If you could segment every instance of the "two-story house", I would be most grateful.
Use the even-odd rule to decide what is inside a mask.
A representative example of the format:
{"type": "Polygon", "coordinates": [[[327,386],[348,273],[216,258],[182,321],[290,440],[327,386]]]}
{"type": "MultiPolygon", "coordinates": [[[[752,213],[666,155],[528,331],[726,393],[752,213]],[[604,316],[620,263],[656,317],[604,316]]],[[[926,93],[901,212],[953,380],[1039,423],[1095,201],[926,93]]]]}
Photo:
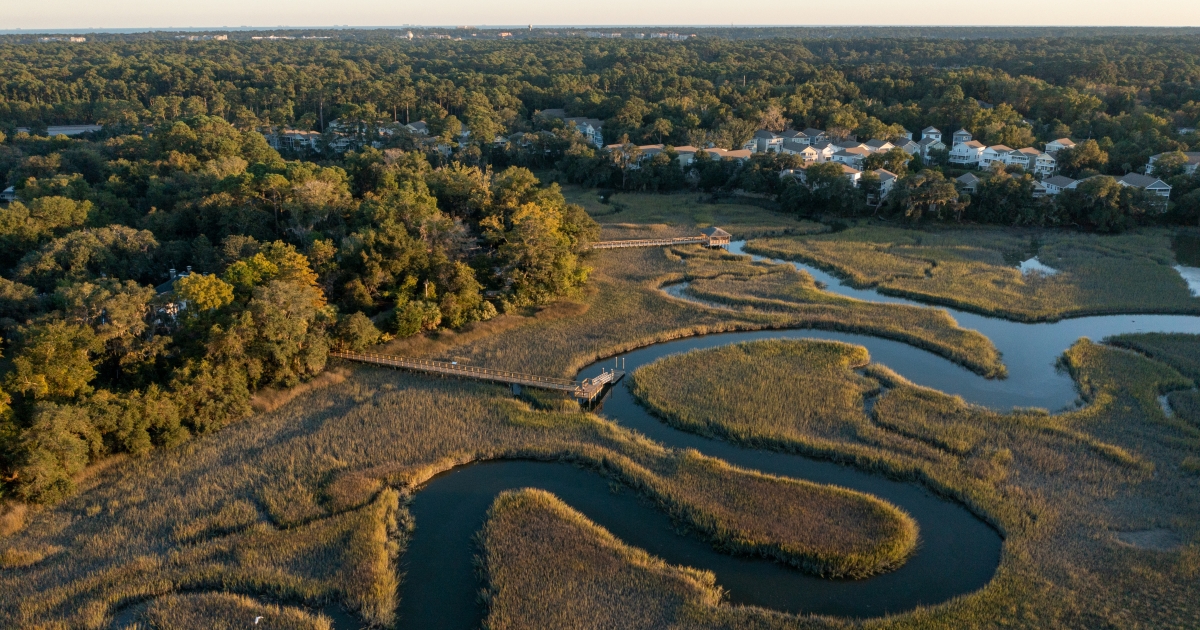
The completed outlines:
{"type": "Polygon", "coordinates": [[[946,146],[940,139],[940,132],[937,132],[938,137],[928,136],[923,138],[918,144],[918,153],[923,160],[928,160],[933,151],[938,151],[945,150],[946,146]]]}
{"type": "Polygon", "coordinates": [[[979,164],[979,168],[984,169],[989,169],[994,162],[999,162],[1007,165],[1009,156],[1014,150],[1004,145],[993,145],[984,149],[980,155],[979,164]]]}
{"type": "Polygon", "coordinates": [[[961,129],[953,133],[951,148],[959,144],[972,141],[974,136],[964,129],[961,129]]]}
{"type": "Polygon", "coordinates": [[[832,161],[838,162],[852,167],[856,169],[861,170],[865,158],[872,153],[868,149],[858,146],[846,148],[839,151],[832,156],[832,161]]]}
{"type": "Polygon", "coordinates": [[[950,150],[949,155],[949,162],[952,164],[965,167],[978,167],[982,154],[986,148],[982,143],[972,140],[956,143],[950,150]]]}
{"type": "Polygon", "coordinates": [[[930,126],[922,130],[922,140],[927,139],[933,139],[939,142],[943,141],[942,140],[942,132],[934,127],[930,126]]]}
{"type": "Polygon", "coordinates": [[[768,130],[758,130],[753,137],[753,148],[749,150],[755,153],[780,153],[784,139],[783,137],[768,130]]]}
{"type": "MultiPolygon", "coordinates": [[[[1185,152],[1184,155],[1187,160],[1184,167],[1184,172],[1189,175],[1194,175],[1200,165],[1200,152],[1185,152]]],[[[1159,153],[1150,157],[1147,169],[1147,173],[1154,174],[1154,167],[1159,158],[1166,154],[1159,153]]]]}

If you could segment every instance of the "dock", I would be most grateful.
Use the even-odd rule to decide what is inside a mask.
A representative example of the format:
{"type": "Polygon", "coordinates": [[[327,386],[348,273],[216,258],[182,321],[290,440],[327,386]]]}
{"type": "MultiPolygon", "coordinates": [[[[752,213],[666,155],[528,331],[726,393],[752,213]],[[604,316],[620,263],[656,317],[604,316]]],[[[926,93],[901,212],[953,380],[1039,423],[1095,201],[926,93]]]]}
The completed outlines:
{"type": "Polygon", "coordinates": [[[505,371],[431,360],[406,358],[394,355],[348,352],[329,352],[330,357],[418,372],[512,385],[515,393],[524,387],[569,393],[582,404],[591,404],[604,392],[605,388],[620,381],[625,375],[624,371],[613,369],[593,378],[581,380],[575,380],[505,371]]]}
{"type": "Polygon", "coordinates": [[[651,247],[665,247],[681,245],[699,244],[708,247],[721,247],[726,246],[730,243],[731,235],[720,228],[713,227],[702,229],[700,234],[693,236],[666,238],[601,241],[592,243],[589,249],[613,249],[651,247]]]}

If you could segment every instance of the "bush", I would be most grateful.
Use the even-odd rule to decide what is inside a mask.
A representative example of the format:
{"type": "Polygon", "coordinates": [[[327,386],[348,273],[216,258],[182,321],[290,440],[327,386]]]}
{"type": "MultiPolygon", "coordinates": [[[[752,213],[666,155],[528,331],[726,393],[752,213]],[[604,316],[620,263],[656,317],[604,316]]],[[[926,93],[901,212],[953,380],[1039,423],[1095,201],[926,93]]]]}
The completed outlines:
{"type": "Polygon", "coordinates": [[[357,351],[378,343],[381,333],[367,316],[360,311],[348,316],[344,316],[339,322],[337,329],[337,339],[342,347],[351,350],[357,351]]]}
{"type": "Polygon", "coordinates": [[[395,332],[398,337],[410,337],[426,330],[431,330],[437,327],[441,321],[441,312],[437,304],[422,300],[413,300],[397,305],[393,320],[395,332]]]}

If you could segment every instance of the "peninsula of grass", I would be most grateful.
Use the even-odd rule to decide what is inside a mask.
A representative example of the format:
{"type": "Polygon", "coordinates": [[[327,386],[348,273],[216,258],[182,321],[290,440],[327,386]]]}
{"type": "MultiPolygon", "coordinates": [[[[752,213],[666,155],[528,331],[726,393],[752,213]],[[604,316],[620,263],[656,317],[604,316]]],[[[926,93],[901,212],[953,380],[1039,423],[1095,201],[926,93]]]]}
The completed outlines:
{"type": "Polygon", "coordinates": [[[293,607],[284,607],[258,602],[248,597],[225,593],[191,593],[178,595],[174,594],[153,600],[135,615],[137,627],[167,630],[241,630],[248,627],[258,626],[277,630],[332,630],[331,620],[323,615],[314,615],[293,607]]]}
{"type": "Polygon", "coordinates": [[[1063,231],[1037,231],[997,228],[930,229],[920,230],[867,224],[834,233],[756,239],[746,244],[746,250],[760,255],[802,261],[832,271],[858,288],[875,287],[879,292],[1022,321],[1044,321],[1083,315],[1125,313],[1200,313],[1200,299],[1193,297],[1176,270],[1169,232],[1152,228],[1112,237],[1063,231]],[[1022,273],[1015,264],[1036,255],[1041,263],[1059,271],[1055,274],[1022,273]]]}
{"type": "Polygon", "coordinates": [[[502,493],[494,502],[479,540],[486,574],[488,610],[484,626],[492,630],[513,630],[527,628],[555,628],[563,630],[612,628],[649,629],[679,627],[689,621],[695,622],[721,601],[722,594],[712,573],[672,566],[638,549],[628,546],[549,493],[529,489],[502,493]]]}

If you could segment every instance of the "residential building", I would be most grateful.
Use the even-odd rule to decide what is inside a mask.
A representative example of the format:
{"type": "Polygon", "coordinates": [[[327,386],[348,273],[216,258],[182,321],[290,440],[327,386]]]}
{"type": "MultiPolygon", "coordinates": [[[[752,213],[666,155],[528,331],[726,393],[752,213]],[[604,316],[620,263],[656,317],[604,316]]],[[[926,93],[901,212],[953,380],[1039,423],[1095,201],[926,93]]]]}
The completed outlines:
{"type": "Polygon", "coordinates": [[[1047,178],[1041,182],[1046,188],[1047,194],[1052,195],[1056,195],[1065,190],[1074,188],[1078,181],[1071,178],[1059,175],[1047,178]]]}
{"type": "Polygon", "coordinates": [[[898,147],[911,155],[917,155],[920,151],[920,145],[910,138],[907,141],[897,144],[898,147]]]}
{"type": "Polygon", "coordinates": [[[867,149],[873,153],[876,152],[885,152],[895,148],[895,145],[889,141],[872,139],[864,143],[867,149]]]}
{"type": "Polygon", "coordinates": [[[430,130],[427,124],[424,120],[421,120],[404,125],[404,128],[414,135],[426,136],[430,136],[430,130]]]}
{"type": "Polygon", "coordinates": [[[965,192],[974,193],[977,191],[980,180],[977,176],[971,173],[967,173],[959,177],[955,180],[959,188],[965,192]]]}
{"type": "MultiPolygon", "coordinates": [[[[1184,154],[1187,159],[1185,166],[1185,173],[1189,175],[1194,175],[1200,165],[1200,152],[1185,152],[1184,154]]],[[[1158,159],[1166,154],[1157,154],[1149,157],[1149,164],[1146,172],[1152,174],[1154,171],[1154,166],[1158,159]]]]}
{"type": "Polygon", "coordinates": [[[898,180],[897,175],[885,169],[878,169],[873,172],[879,177],[880,187],[880,202],[888,195],[895,185],[898,180]]]}
{"type": "MultiPolygon", "coordinates": [[[[924,137],[918,144],[918,153],[923,160],[928,160],[932,151],[938,151],[946,149],[945,143],[941,142],[940,137],[936,138],[932,137],[924,137]]],[[[936,135],[940,136],[940,132],[936,135]]]]}
{"type": "Polygon", "coordinates": [[[1032,163],[1031,172],[1036,176],[1045,178],[1053,175],[1057,168],[1057,160],[1051,155],[1047,153],[1039,152],[1036,156],[1030,158],[1032,163]]]}
{"type": "Polygon", "coordinates": [[[677,153],[677,158],[681,165],[685,167],[691,164],[694,160],[695,156],[701,149],[689,145],[685,145],[671,148],[677,153]]]}
{"type": "Polygon", "coordinates": [[[934,127],[930,126],[922,130],[922,140],[927,139],[933,139],[941,143],[942,137],[942,132],[934,127]]]}
{"type": "Polygon", "coordinates": [[[848,165],[857,169],[861,169],[864,159],[872,153],[867,149],[859,146],[855,146],[838,151],[832,157],[832,161],[848,165]]]}
{"type": "Polygon", "coordinates": [[[1164,182],[1154,177],[1137,173],[1129,173],[1117,179],[1118,183],[1127,186],[1139,188],[1165,199],[1169,198],[1172,187],[1164,182]]]}
{"type": "Polygon", "coordinates": [[[911,141],[913,140],[913,136],[912,132],[902,127],[898,135],[906,140],[911,141]]]}
{"type": "Polygon", "coordinates": [[[826,133],[822,130],[811,128],[806,128],[801,132],[805,138],[807,138],[809,144],[816,144],[827,140],[826,133]]]}
{"type": "Polygon", "coordinates": [[[980,156],[979,164],[979,168],[983,169],[987,169],[991,167],[992,163],[997,162],[1008,165],[1009,156],[1014,150],[1004,145],[993,145],[984,149],[980,156]]]}
{"type": "MultiPolygon", "coordinates": [[[[805,172],[807,165],[796,169],[784,169],[780,174],[780,178],[789,177],[794,178],[802,182],[806,182],[805,172]]],[[[845,164],[841,164],[844,174],[850,182],[857,187],[861,179],[861,172],[845,164]]]]}
{"type": "Polygon", "coordinates": [[[799,155],[806,162],[814,162],[823,161],[821,154],[817,149],[810,145],[801,143],[796,139],[785,140],[781,148],[781,153],[788,154],[799,155]]]}
{"type": "Polygon", "coordinates": [[[781,151],[784,138],[768,130],[760,130],[754,133],[753,140],[753,148],[749,150],[755,153],[778,153],[781,151]]]}
{"type": "Polygon", "coordinates": [[[751,151],[745,149],[737,150],[728,150],[717,148],[702,149],[711,157],[715,159],[732,159],[742,163],[749,160],[752,154],[751,151]]]}
{"type": "Polygon", "coordinates": [[[14,186],[9,186],[0,193],[0,201],[6,204],[15,201],[17,197],[14,186]]]}
{"type": "Polygon", "coordinates": [[[1067,148],[1074,148],[1077,144],[1068,138],[1060,138],[1047,143],[1045,146],[1045,152],[1049,154],[1053,154],[1062,149],[1067,148]]]}
{"type": "Polygon", "coordinates": [[[830,160],[840,149],[837,145],[826,141],[822,141],[811,146],[818,152],[818,162],[825,162],[830,160]]]}
{"type": "Polygon", "coordinates": [[[972,140],[969,140],[957,143],[951,148],[949,154],[949,163],[957,165],[971,167],[978,166],[982,155],[986,147],[982,143],[972,140]]]}
{"type": "Polygon", "coordinates": [[[1050,194],[1047,186],[1042,182],[1038,181],[1034,181],[1033,185],[1032,196],[1035,199],[1045,197],[1050,194]]]}
{"type": "Polygon", "coordinates": [[[952,134],[952,142],[951,146],[953,147],[959,144],[972,141],[974,136],[964,129],[960,129],[952,134]]]}
{"type": "Polygon", "coordinates": [[[578,118],[563,118],[562,120],[569,126],[574,126],[592,144],[598,148],[604,146],[602,131],[603,121],[597,119],[576,117],[578,118]]]}

